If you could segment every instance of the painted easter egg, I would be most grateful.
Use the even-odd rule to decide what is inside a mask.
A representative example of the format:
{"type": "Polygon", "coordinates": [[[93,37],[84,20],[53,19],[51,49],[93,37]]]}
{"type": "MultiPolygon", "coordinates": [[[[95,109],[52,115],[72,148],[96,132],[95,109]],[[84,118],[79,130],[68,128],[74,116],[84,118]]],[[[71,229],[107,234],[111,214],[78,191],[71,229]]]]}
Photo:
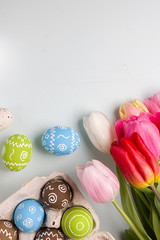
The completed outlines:
{"type": "Polygon", "coordinates": [[[68,206],[72,199],[72,192],[71,188],[68,183],[64,181],[59,179],[60,180],[51,179],[53,180],[51,180],[45,184],[42,190],[42,198],[44,203],[50,208],[58,210],[62,209],[68,206]]]}
{"type": "Polygon", "coordinates": [[[55,228],[42,228],[36,235],[35,240],[65,240],[65,238],[62,232],[59,230],[55,228]]]}
{"type": "Polygon", "coordinates": [[[0,239],[7,240],[17,240],[18,238],[18,233],[17,229],[10,221],[4,220],[0,220],[0,239]]]}
{"type": "Polygon", "coordinates": [[[38,201],[30,199],[28,199],[19,203],[15,210],[14,215],[14,222],[18,229],[24,232],[32,232],[39,229],[41,226],[44,220],[45,214],[44,210],[42,206],[38,201]]]}
{"type": "Polygon", "coordinates": [[[73,152],[77,149],[80,144],[80,140],[79,135],[76,133],[77,132],[69,127],[64,127],[56,126],[54,127],[49,129],[43,134],[42,139],[42,144],[46,150],[54,154],[59,155],[67,155],[73,152]]]}
{"type": "Polygon", "coordinates": [[[72,207],[65,211],[62,217],[61,224],[62,230],[67,237],[73,239],[81,239],[89,235],[93,228],[93,220],[92,216],[88,210],[82,207],[72,207]]]}
{"type": "Polygon", "coordinates": [[[32,152],[32,145],[28,138],[26,136],[18,134],[17,134],[8,138],[6,142],[4,143],[2,151],[2,158],[5,165],[9,170],[14,171],[19,171],[25,168],[28,164],[31,158],[32,152]]]}
{"type": "Polygon", "coordinates": [[[11,113],[8,109],[4,108],[0,108],[0,130],[2,130],[8,128],[11,123],[12,123],[13,117],[11,113]]]}

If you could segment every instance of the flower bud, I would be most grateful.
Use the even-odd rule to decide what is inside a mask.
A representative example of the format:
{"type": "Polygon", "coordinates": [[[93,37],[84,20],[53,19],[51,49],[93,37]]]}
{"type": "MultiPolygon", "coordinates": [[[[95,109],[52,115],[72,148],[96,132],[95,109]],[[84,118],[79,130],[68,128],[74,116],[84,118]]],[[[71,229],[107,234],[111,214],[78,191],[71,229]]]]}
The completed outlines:
{"type": "MultiPolygon", "coordinates": [[[[127,138],[131,139],[133,133],[135,132],[139,134],[150,151],[152,152],[156,159],[158,159],[160,155],[160,136],[159,131],[157,127],[150,119],[151,118],[149,113],[144,113],[139,116],[133,116],[131,117],[127,120],[120,119],[116,122],[115,127],[116,134],[118,139],[120,139],[124,137],[127,138]]],[[[154,121],[156,120],[154,119],[153,119],[154,121]]]]}
{"type": "Polygon", "coordinates": [[[125,178],[134,186],[138,188],[145,188],[151,185],[160,178],[160,168],[157,160],[152,153],[145,144],[140,135],[135,132],[132,136],[132,140],[131,140],[127,138],[123,138],[118,141],[113,142],[111,148],[111,153],[114,159],[121,171],[125,178]]]}
{"type": "Polygon", "coordinates": [[[117,178],[112,171],[99,161],[97,160],[94,160],[87,162],[85,166],[83,165],[77,166],[77,175],[83,187],[89,196],[97,203],[105,203],[111,201],[118,195],[120,186],[119,182],[117,178]]]}
{"type": "Polygon", "coordinates": [[[90,117],[84,117],[83,120],[83,125],[92,143],[98,150],[102,152],[109,153],[111,144],[115,139],[115,132],[113,126],[104,114],[100,112],[93,112],[88,116],[90,117]]]}
{"type": "Polygon", "coordinates": [[[135,115],[133,116],[138,116],[143,112],[149,112],[145,105],[140,101],[136,99],[131,103],[125,103],[120,107],[119,112],[121,118],[126,120],[132,116],[135,115]]]}

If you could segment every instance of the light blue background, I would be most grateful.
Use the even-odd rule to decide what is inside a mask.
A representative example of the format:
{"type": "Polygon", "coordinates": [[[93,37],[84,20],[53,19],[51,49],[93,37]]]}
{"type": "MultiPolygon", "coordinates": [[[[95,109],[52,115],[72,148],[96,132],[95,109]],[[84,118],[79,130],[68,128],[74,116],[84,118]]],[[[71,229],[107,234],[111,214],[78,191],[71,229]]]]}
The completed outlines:
{"type": "MultiPolygon", "coordinates": [[[[104,112],[113,123],[117,119],[119,106],[125,101],[130,101],[136,98],[141,100],[152,95],[160,90],[160,33],[159,29],[160,17],[159,11],[160,5],[159,0],[120,0],[13,0],[0,0],[0,107],[6,107],[10,109],[14,116],[13,124],[7,129],[0,133],[0,149],[8,137],[14,134],[25,134],[33,144],[33,154],[30,164],[22,171],[18,173],[9,172],[5,166],[0,161],[0,202],[19,189],[23,182],[36,176],[45,176],[56,170],[64,171],[73,178],[96,211],[101,221],[100,231],[110,231],[117,240],[123,239],[123,232],[127,225],[121,216],[111,203],[99,205],[94,203],[84,192],[76,175],[76,165],[85,163],[93,158],[100,160],[115,172],[115,164],[110,156],[99,152],[92,146],[84,130],[82,123],[82,118],[91,112],[96,110],[104,112]],[[57,125],[64,125],[69,126],[76,130],[80,136],[81,145],[75,152],[68,156],[54,156],[45,151],[41,144],[41,136],[47,129],[57,125]]],[[[118,196],[117,201],[121,202],[118,196]]]]}

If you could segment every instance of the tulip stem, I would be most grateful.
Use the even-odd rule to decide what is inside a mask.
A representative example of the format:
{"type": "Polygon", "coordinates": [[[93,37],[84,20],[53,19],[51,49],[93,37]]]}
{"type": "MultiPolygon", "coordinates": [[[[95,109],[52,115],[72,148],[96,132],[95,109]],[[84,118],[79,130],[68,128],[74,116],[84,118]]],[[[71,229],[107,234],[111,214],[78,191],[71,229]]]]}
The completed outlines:
{"type": "MultiPolygon", "coordinates": [[[[133,222],[132,221],[123,210],[115,200],[116,199],[112,200],[112,202],[117,209],[126,221],[130,226],[137,236],[137,238],[138,236],[140,240],[144,240],[144,238],[141,233],[137,228],[133,222]]],[[[149,237],[149,236],[147,236],[149,240],[150,239],[151,240],[149,237]]]]}
{"type": "Polygon", "coordinates": [[[150,186],[152,190],[156,196],[159,202],[160,202],[160,194],[154,185],[154,184],[150,186]]]}

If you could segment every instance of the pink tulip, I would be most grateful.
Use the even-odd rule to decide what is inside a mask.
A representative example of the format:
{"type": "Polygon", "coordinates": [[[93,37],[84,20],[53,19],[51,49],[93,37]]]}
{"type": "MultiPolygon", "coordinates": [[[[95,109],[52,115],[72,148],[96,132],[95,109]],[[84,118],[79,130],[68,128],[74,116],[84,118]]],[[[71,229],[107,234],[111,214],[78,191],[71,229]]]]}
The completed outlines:
{"type": "Polygon", "coordinates": [[[143,112],[149,112],[145,105],[140,101],[136,99],[131,103],[125,103],[120,107],[119,112],[121,118],[126,120],[132,116],[132,115],[137,116],[138,116],[143,112]]]}
{"type": "Polygon", "coordinates": [[[148,99],[146,99],[144,100],[144,104],[147,106],[148,110],[152,113],[160,112],[160,93],[156,94],[152,97],[148,99]]]}
{"type": "Polygon", "coordinates": [[[144,116],[145,119],[147,119],[151,122],[158,128],[158,129],[160,133],[160,112],[157,112],[153,114],[149,113],[141,116],[141,118],[142,120],[144,116]]]}
{"type": "Polygon", "coordinates": [[[77,175],[83,187],[89,196],[97,203],[105,203],[111,201],[118,195],[119,191],[119,186],[120,188],[119,182],[116,176],[114,175],[112,171],[99,161],[97,160],[93,160],[88,162],[84,165],[77,166],[77,175]]]}
{"type": "Polygon", "coordinates": [[[130,117],[129,119],[125,121],[126,120],[121,119],[117,121],[115,125],[115,129],[118,140],[119,140],[124,137],[127,138],[132,139],[131,137],[134,132],[138,133],[141,137],[148,148],[153,154],[154,155],[156,159],[158,159],[160,155],[160,136],[158,128],[156,126],[151,119],[150,120],[151,115],[147,113],[144,113],[139,116],[140,117],[134,116],[130,117]]]}
{"type": "Polygon", "coordinates": [[[146,118],[147,116],[150,122],[151,121],[159,130],[160,133],[160,112],[157,112],[153,114],[150,113],[146,114],[146,118]]]}

